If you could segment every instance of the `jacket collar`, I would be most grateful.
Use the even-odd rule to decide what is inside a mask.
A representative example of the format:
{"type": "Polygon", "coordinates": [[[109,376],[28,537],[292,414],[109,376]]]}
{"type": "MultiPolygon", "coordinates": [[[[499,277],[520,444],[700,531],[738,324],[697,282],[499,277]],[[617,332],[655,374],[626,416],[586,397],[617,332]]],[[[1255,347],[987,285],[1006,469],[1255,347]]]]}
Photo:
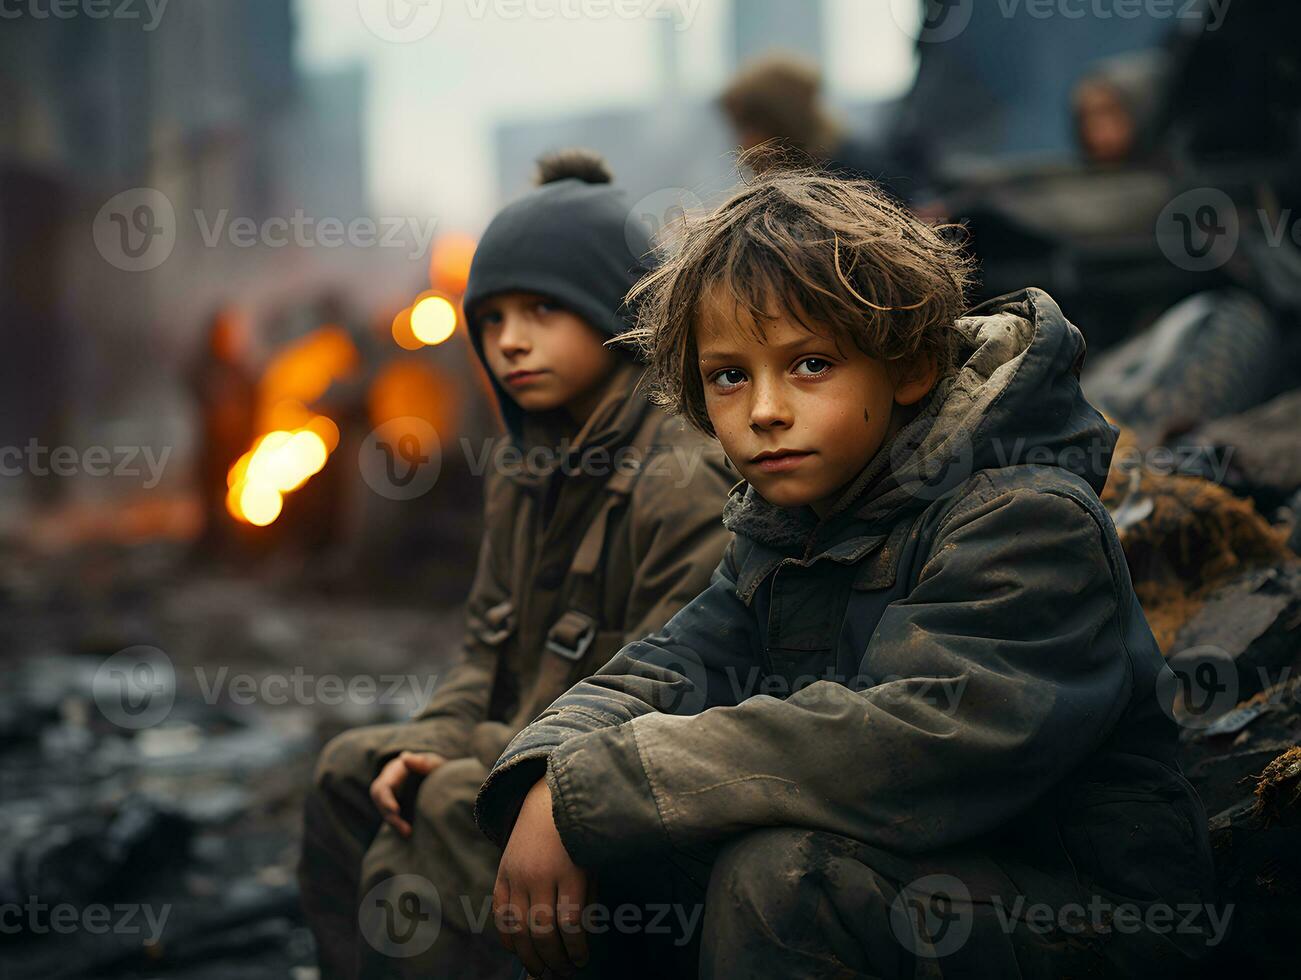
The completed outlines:
{"type": "MultiPolygon", "coordinates": [[[[598,448],[613,452],[631,440],[648,412],[654,410],[637,389],[644,372],[644,366],[623,358],[604,384],[602,396],[589,417],[575,434],[565,414],[558,411],[523,413],[520,424],[520,435],[513,440],[526,457],[530,450],[542,447],[549,451],[546,458],[559,462],[563,454],[573,459],[598,448]]],[[[512,477],[524,486],[539,486],[546,483],[551,473],[521,466],[512,472],[512,477]]]]}

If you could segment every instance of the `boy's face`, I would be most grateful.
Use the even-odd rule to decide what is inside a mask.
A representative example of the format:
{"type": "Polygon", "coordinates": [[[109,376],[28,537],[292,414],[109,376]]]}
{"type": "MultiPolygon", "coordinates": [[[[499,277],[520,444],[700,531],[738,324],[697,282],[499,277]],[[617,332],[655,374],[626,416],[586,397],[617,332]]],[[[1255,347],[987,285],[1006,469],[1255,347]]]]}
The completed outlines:
{"type": "Polygon", "coordinates": [[[602,345],[603,335],[580,317],[543,296],[534,293],[512,292],[487,297],[473,313],[480,330],[485,356],[491,371],[517,404],[526,411],[566,410],[576,421],[583,422],[595,407],[603,384],[615,367],[616,354],[602,345]]]}
{"type": "Polygon", "coordinates": [[[1118,95],[1107,85],[1086,82],[1077,89],[1075,107],[1079,138],[1086,157],[1096,163],[1123,163],[1133,151],[1136,135],[1134,119],[1118,95]]]}
{"type": "Polygon", "coordinates": [[[782,507],[810,506],[822,517],[903,421],[897,407],[917,404],[929,391],[937,378],[933,364],[923,365],[903,379],[898,368],[864,354],[854,346],[842,351],[830,336],[810,333],[786,312],[763,323],[764,344],[757,343],[748,323],[738,323],[738,317],[749,317],[730,301],[707,303],[695,329],[706,409],[721,445],[740,473],[768,501],[782,507]]]}

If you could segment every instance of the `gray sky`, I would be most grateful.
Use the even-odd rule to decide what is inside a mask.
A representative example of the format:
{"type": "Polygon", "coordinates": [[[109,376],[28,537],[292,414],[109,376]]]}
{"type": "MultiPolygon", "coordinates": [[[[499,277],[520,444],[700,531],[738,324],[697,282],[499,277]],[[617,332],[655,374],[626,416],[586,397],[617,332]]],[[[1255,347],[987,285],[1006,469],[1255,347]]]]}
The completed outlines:
{"type": "MultiPolygon", "coordinates": [[[[725,81],[726,20],[733,0],[424,0],[426,7],[409,7],[406,0],[296,0],[299,26],[299,60],[307,70],[362,62],[368,73],[365,132],[369,195],[376,214],[428,214],[437,216],[441,228],[477,231],[495,207],[491,132],[497,122],[520,117],[539,118],[601,108],[644,105],[662,97],[656,46],[665,22],[650,15],[654,11],[679,11],[676,31],[683,91],[690,96],[709,97],[725,81]],[[416,40],[385,39],[409,20],[406,37],[424,34],[416,40]]],[[[891,16],[901,0],[826,0],[827,82],[832,98],[890,97],[905,89],[915,73],[912,42],[891,16]]]]}

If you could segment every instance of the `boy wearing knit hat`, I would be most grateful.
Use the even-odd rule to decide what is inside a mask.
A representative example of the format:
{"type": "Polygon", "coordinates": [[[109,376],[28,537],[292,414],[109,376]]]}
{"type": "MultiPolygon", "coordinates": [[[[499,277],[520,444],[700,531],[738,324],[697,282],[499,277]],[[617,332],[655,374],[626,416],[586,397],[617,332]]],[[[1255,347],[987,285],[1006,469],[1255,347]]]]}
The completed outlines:
{"type": "Polygon", "coordinates": [[[572,684],[596,670],[627,642],[657,631],[677,609],[706,588],[727,540],[720,513],[733,477],[718,446],[652,406],[636,388],[643,369],[629,354],[606,344],[631,325],[623,297],[642,273],[651,247],[599,157],[574,150],[540,161],[539,187],[501,211],[487,227],[473,259],[464,302],[471,339],[490,376],[514,452],[496,454],[485,485],[485,533],[467,606],[463,657],[440,682],[428,706],[413,721],[348,731],[325,746],[307,803],[300,877],[304,909],[317,937],[322,977],[419,975],[467,978],[509,974],[511,958],[497,945],[489,901],[500,851],[479,833],[471,813],[477,790],[508,740],[572,684]]]}

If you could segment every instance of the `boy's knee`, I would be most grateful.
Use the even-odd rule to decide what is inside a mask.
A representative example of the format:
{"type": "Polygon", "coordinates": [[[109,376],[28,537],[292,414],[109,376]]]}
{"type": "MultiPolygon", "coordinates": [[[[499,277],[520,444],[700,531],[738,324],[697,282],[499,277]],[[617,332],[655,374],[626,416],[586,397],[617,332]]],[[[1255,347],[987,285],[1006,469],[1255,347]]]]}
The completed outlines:
{"type": "Polygon", "coordinates": [[[477,758],[468,757],[446,761],[424,778],[418,791],[416,805],[419,816],[430,821],[436,827],[468,824],[473,825],[473,807],[478,789],[487,777],[487,768],[477,758]]]}
{"type": "Polygon", "coordinates": [[[360,785],[367,788],[378,773],[380,758],[378,750],[382,742],[378,729],[386,726],[372,726],[348,730],[332,738],[323,748],[318,757],[313,778],[313,786],[319,792],[329,794],[344,784],[360,785]]]}
{"type": "Polygon", "coordinates": [[[782,923],[807,922],[814,913],[826,885],[826,859],[817,832],[792,828],[767,828],[745,834],[725,845],[720,852],[711,872],[706,910],[707,919],[717,916],[737,917],[762,923],[766,929],[780,936],[787,933],[782,923]]]}

